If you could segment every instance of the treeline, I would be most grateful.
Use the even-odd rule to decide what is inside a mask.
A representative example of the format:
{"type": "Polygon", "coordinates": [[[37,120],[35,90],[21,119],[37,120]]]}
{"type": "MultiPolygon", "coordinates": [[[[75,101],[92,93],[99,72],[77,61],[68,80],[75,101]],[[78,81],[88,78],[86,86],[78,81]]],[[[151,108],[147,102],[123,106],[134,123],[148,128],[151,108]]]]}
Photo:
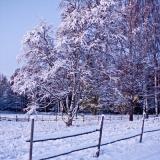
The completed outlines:
{"type": "Polygon", "coordinates": [[[160,82],[160,1],[158,0],[84,0],[61,0],[59,4],[61,11],[61,16],[62,22],[54,35],[53,28],[43,20],[34,28],[27,32],[22,41],[23,48],[22,53],[18,56],[18,60],[23,62],[21,69],[16,72],[12,82],[12,87],[15,92],[21,94],[26,94],[32,100],[33,104],[29,107],[33,112],[39,107],[39,103],[47,99],[47,104],[43,107],[47,107],[54,102],[68,115],[67,125],[71,125],[73,118],[79,109],[88,109],[94,112],[104,109],[111,112],[124,113],[129,113],[129,119],[133,121],[133,114],[136,108],[139,107],[146,111],[147,115],[150,108],[154,108],[154,112],[158,117],[160,82]]]}
{"type": "Polygon", "coordinates": [[[23,110],[24,107],[25,109],[27,102],[27,98],[24,96],[18,95],[18,94],[13,92],[11,88],[10,82],[8,80],[3,74],[0,74],[0,110],[3,111],[11,111],[18,112],[18,111],[22,112],[23,110]]]}

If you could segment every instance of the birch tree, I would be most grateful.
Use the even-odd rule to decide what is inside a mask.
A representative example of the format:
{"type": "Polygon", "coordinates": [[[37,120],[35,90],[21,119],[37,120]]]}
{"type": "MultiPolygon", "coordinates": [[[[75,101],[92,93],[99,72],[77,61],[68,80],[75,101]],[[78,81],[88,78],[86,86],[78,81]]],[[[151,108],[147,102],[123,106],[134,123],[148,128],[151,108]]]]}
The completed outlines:
{"type": "Polygon", "coordinates": [[[71,124],[71,120],[74,116],[74,110],[81,104],[77,103],[87,99],[88,94],[96,95],[102,99],[102,95],[104,95],[108,92],[109,82],[110,78],[115,79],[113,73],[115,72],[113,63],[114,61],[114,53],[112,53],[115,42],[122,38],[120,34],[116,33],[116,25],[109,25],[118,17],[114,16],[114,7],[115,3],[112,1],[104,1],[61,1],[61,4],[64,8],[61,14],[62,16],[62,23],[59,28],[57,32],[57,43],[56,48],[57,52],[65,57],[67,64],[69,68],[67,73],[71,79],[70,93],[72,94],[71,104],[68,107],[69,124],[71,124]],[[102,87],[104,89],[101,91],[102,87]]]}
{"type": "Polygon", "coordinates": [[[158,99],[159,85],[158,81],[159,75],[158,70],[159,72],[159,67],[160,47],[160,17],[160,1],[158,0],[154,1],[150,1],[146,2],[147,4],[147,6],[146,11],[148,12],[148,16],[149,26],[151,30],[150,31],[151,37],[149,42],[150,52],[153,58],[154,70],[154,84],[155,92],[154,96],[155,102],[155,113],[158,118],[158,99]]]}
{"type": "Polygon", "coordinates": [[[22,51],[22,52],[17,58],[18,62],[22,61],[24,63],[23,64],[19,71],[17,71],[12,81],[13,82],[13,86],[12,87],[14,91],[20,94],[25,94],[36,103],[38,103],[35,101],[39,101],[39,97],[43,99],[48,96],[41,87],[42,88],[46,88],[45,87],[49,82],[46,81],[47,74],[52,66],[53,68],[53,63],[56,58],[55,58],[53,53],[54,51],[53,32],[52,27],[51,25],[47,25],[45,21],[41,21],[39,25],[31,30],[28,30],[22,41],[23,46],[22,51]]]}

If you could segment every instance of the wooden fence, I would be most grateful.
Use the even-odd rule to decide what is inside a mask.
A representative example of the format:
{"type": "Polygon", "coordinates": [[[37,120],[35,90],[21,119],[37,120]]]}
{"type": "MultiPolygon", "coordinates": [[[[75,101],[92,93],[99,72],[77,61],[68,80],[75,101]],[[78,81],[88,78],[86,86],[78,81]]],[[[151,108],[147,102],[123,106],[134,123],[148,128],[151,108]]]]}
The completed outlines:
{"type": "Polygon", "coordinates": [[[40,158],[39,160],[52,158],[67,154],[73,152],[82,150],[95,147],[98,147],[97,152],[95,154],[96,157],[99,157],[100,152],[101,140],[102,135],[103,125],[104,116],[101,117],[100,129],[96,129],[91,131],[75,134],[72,135],[72,134],[65,136],[60,137],[46,138],[42,139],[34,140],[34,118],[32,118],[31,123],[31,128],[30,139],[28,140],[26,140],[26,142],[30,142],[29,156],[29,160],[32,160],[33,143],[34,142],[38,142],[52,140],[62,139],[66,138],[79,136],[82,135],[91,133],[99,131],[99,133],[98,144],[93,146],[89,146],[81,148],[66,152],[62,153],[58,155],[55,155],[47,157],[40,158]]]}
{"type": "Polygon", "coordinates": [[[14,121],[19,122],[17,121],[22,122],[29,122],[30,120],[30,116],[26,117],[27,116],[23,117],[18,117],[18,115],[17,115],[14,117],[4,116],[0,116],[0,121],[4,121],[2,120],[9,121],[14,121]]]}
{"type": "MultiPolygon", "coordinates": [[[[12,116],[7,116],[9,115],[3,116],[5,115],[0,115],[0,121],[3,120],[10,121],[25,122],[29,122],[30,120],[30,115],[15,115],[14,117],[12,116]]],[[[35,120],[38,121],[54,121],[59,122],[57,121],[62,121],[62,119],[61,115],[33,115],[35,116],[35,120]]],[[[95,120],[99,121],[101,117],[100,115],[89,115],[81,114],[83,115],[79,115],[72,120],[77,121],[84,121],[82,122],[95,120]]],[[[129,120],[128,117],[128,115],[105,115],[105,120],[109,121],[122,120],[127,120],[125,121],[129,120]]],[[[142,117],[142,115],[136,115],[134,119],[137,120],[141,119],[142,117]]]]}
{"type": "MultiPolygon", "coordinates": [[[[34,140],[34,119],[32,119],[31,124],[31,132],[30,139],[28,140],[26,140],[26,142],[30,142],[30,149],[29,156],[29,160],[33,160],[32,159],[33,143],[35,142],[39,142],[51,140],[63,139],[66,138],[78,136],[91,133],[98,131],[99,131],[99,136],[98,143],[97,145],[87,146],[81,147],[83,148],[77,147],[76,149],[68,151],[66,151],[62,153],[55,155],[50,155],[47,157],[41,156],[44,158],[39,158],[39,160],[52,158],[67,154],[77,151],[78,151],[90,148],[97,147],[98,147],[97,152],[95,154],[96,157],[98,157],[100,152],[100,146],[102,146],[113,143],[120,141],[129,139],[135,137],[140,136],[140,142],[141,144],[142,140],[143,133],[153,132],[158,131],[160,131],[159,126],[157,129],[147,130],[144,131],[145,114],[143,114],[142,123],[142,125],[141,132],[137,131],[136,133],[130,134],[127,136],[123,136],[123,138],[119,138],[117,137],[114,139],[110,140],[107,142],[102,142],[101,144],[101,141],[103,125],[104,116],[102,116],[101,121],[100,129],[96,129],[91,131],[86,132],[82,132],[78,134],[68,134],[63,136],[55,137],[48,138],[48,137],[39,139],[35,138],[34,140]]],[[[159,122],[159,118],[154,118],[157,119],[158,119],[159,122]]],[[[37,158],[36,156],[35,158],[37,158]]]]}

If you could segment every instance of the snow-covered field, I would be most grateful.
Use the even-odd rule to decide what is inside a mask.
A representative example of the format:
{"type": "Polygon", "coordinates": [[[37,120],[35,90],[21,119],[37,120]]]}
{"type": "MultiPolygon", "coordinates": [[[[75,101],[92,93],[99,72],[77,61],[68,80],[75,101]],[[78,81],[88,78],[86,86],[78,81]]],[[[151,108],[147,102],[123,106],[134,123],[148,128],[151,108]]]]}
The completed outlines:
{"type": "MultiPolygon", "coordinates": [[[[92,148],[80,151],[75,152],[65,155],[51,159],[58,160],[92,160],[96,159],[101,160],[160,160],[160,131],[155,131],[157,132],[144,133],[142,143],[139,143],[139,136],[133,138],[102,146],[101,147],[100,155],[98,158],[94,157],[97,148],[92,148]]],[[[0,121],[0,160],[28,160],[29,154],[29,142],[24,141],[30,136],[31,122],[24,122],[6,121],[2,120],[4,121],[0,121]]],[[[83,135],[76,137],[69,138],[51,141],[37,142],[33,144],[33,160],[37,158],[34,157],[40,156],[41,157],[44,153],[46,156],[51,155],[55,155],[62,152],[66,150],[70,150],[83,146],[96,145],[98,142],[99,132],[94,132],[94,133],[83,135]]],[[[99,124],[98,120],[86,121],[78,120],[74,122],[72,127],[66,127],[63,121],[57,121],[59,122],[51,121],[35,121],[35,128],[34,137],[42,136],[44,137],[61,135],[65,133],[73,133],[78,131],[82,132],[82,131],[99,128],[99,124]]],[[[114,120],[110,121],[108,120],[104,120],[104,124],[102,136],[102,144],[105,143],[112,142],[112,141],[138,134],[141,132],[142,120],[136,120],[132,122],[119,120],[121,121],[114,120]]],[[[145,130],[160,129],[160,120],[158,119],[150,118],[145,121],[145,130]]]]}

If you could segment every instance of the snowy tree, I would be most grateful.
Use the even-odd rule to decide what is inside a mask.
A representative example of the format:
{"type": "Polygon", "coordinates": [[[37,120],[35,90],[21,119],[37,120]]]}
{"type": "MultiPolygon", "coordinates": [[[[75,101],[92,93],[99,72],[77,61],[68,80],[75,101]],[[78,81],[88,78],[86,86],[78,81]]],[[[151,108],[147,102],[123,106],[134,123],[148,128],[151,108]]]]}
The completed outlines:
{"type": "Polygon", "coordinates": [[[117,108],[121,112],[120,106],[128,105],[130,116],[129,120],[133,120],[133,116],[135,104],[142,99],[144,103],[144,107],[147,112],[148,108],[148,97],[151,91],[149,88],[152,80],[153,69],[157,71],[154,72],[155,106],[157,106],[158,85],[159,51],[159,23],[157,6],[149,1],[115,0],[61,0],[60,2],[62,23],[61,23],[54,37],[52,25],[47,25],[45,21],[41,21],[38,26],[27,32],[22,41],[22,53],[18,57],[18,61],[22,61],[23,64],[20,70],[17,71],[13,79],[13,90],[20,94],[26,94],[33,102],[29,105],[27,109],[29,113],[33,112],[38,108],[40,103],[46,101],[46,107],[54,102],[61,106],[62,112],[67,114],[67,120],[63,117],[63,119],[68,126],[72,125],[72,121],[78,110],[85,107],[96,108],[96,106],[101,109],[105,106],[117,108]],[[156,11],[153,12],[154,7],[156,11]]]}
{"type": "MultiPolygon", "coordinates": [[[[23,53],[18,56],[18,60],[24,60],[23,65],[14,80],[13,90],[19,93],[26,93],[35,100],[41,99],[41,100],[47,97],[51,97],[51,101],[57,101],[68,117],[68,121],[65,121],[68,126],[72,125],[72,121],[82,101],[91,95],[96,95],[97,97],[102,97],[111,91],[111,84],[115,83],[117,78],[115,73],[114,64],[114,55],[116,43],[120,41],[123,37],[116,31],[117,25],[112,22],[119,17],[117,17],[114,11],[114,7],[115,3],[112,1],[78,1],[80,0],[72,1],[64,1],[66,0],[60,2],[62,9],[62,22],[58,29],[55,44],[54,46],[51,30],[51,26],[47,26],[45,22],[41,22],[40,25],[36,27],[32,30],[28,31],[23,40],[23,53]]],[[[114,86],[114,92],[118,92],[114,86]]],[[[99,98],[98,103],[103,102],[99,98]]]]}
{"type": "Polygon", "coordinates": [[[8,81],[6,77],[2,74],[0,76],[0,109],[4,109],[5,107],[5,101],[7,101],[7,98],[6,100],[7,97],[6,98],[7,95],[8,85],[8,81]]]}
{"type": "Polygon", "coordinates": [[[23,103],[22,105],[21,100],[22,97],[14,93],[11,89],[11,85],[8,79],[3,74],[1,75],[0,76],[0,109],[3,110],[21,111],[22,111],[23,107],[24,109],[25,103],[23,103]]]}
{"type": "MultiPolygon", "coordinates": [[[[67,107],[69,118],[69,122],[71,125],[71,120],[75,114],[74,110],[76,111],[79,105],[84,101],[91,101],[86,99],[91,95],[95,95],[102,98],[102,96],[106,95],[109,91],[108,87],[112,88],[111,87],[109,81],[113,80],[114,82],[116,79],[114,73],[115,73],[114,66],[114,55],[113,51],[116,43],[123,38],[120,34],[116,33],[116,25],[111,25],[112,23],[117,17],[114,12],[114,7],[115,3],[112,1],[104,1],[62,1],[61,4],[64,8],[61,14],[62,16],[62,23],[59,28],[57,32],[57,41],[56,48],[57,52],[65,57],[66,63],[68,65],[67,74],[70,78],[71,82],[70,91],[72,99],[71,100],[71,105],[67,107]]],[[[98,103],[102,102],[99,97],[98,103]]]]}
{"type": "Polygon", "coordinates": [[[18,61],[23,61],[23,63],[22,68],[18,71],[16,73],[13,80],[13,85],[12,87],[14,91],[20,94],[25,94],[31,99],[32,99],[33,103],[38,103],[39,100],[40,102],[40,98],[44,98],[48,96],[44,93],[44,89],[41,88],[43,88],[51,82],[46,82],[47,76],[47,75],[50,70],[54,65],[53,63],[56,58],[54,56],[53,51],[54,53],[53,32],[52,27],[51,25],[47,25],[45,21],[41,21],[39,25],[31,30],[27,31],[27,33],[24,37],[22,41],[23,46],[22,50],[22,54],[20,54],[17,58],[18,61]]]}
{"type": "Polygon", "coordinates": [[[148,29],[147,36],[151,37],[148,39],[148,44],[150,56],[154,65],[153,69],[154,71],[153,76],[154,74],[154,85],[155,93],[154,91],[155,107],[155,113],[157,117],[158,115],[158,101],[159,89],[159,85],[158,80],[160,75],[159,75],[160,57],[160,2],[159,0],[151,1],[152,0],[145,2],[146,6],[145,11],[147,15],[145,20],[147,24],[148,29]]]}
{"type": "Polygon", "coordinates": [[[141,1],[141,4],[139,1],[139,23],[140,21],[139,27],[140,29],[139,34],[140,32],[139,37],[135,37],[137,38],[137,46],[139,46],[139,50],[135,51],[141,53],[141,58],[143,55],[145,61],[142,69],[143,81],[142,85],[143,87],[143,97],[143,101],[144,107],[143,107],[146,113],[146,117],[148,117],[148,111],[150,107],[148,105],[148,99],[152,100],[154,96],[155,102],[155,112],[157,117],[158,115],[158,82],[157,84],[158,80],[159,57],[159,51],[156,49],[159,42],[158,37],[160,37],[159,32],[159,23],[160,21],[158,20],[159,14],[158,10],[159,6],[159,2],[157,0],[154,4],[153,1],[141,1]],[[154,78],[154,85],[152,85],[152,89],[148,89],[150,88],[153,81],[154,78]],[[155,37],[156,37],[156,43],[152,43],[155,42],[155,37]],[[156,20],[156,23],[153,22],[156,20]],[[156,36],[155,36],[155,32],[156,32],[156,36]]]}
{"type": "MultiPolygon", "coordinates": [[[[153,56],[151,49],[150,42],[153,44],[153,29],[154,31],[153,17],[155,16],[158,21],[158,14],[157,10],[159,7],[158,0],[156,3],[152,3],[152,1],[136,1],[128,0],[126,1],[120,0],[120,7],[118,11],[122,17],[122,23],[125,27],[124,30],[124,34],[127,38],[125,43],[123,43],[124,49],[123,51],[124,55],[121,59],[125,61],[121,63],[120,67],[123,72],[121,82],[123,90],[125,87],[125,95],[128,95],[130,108],[130,120],[134,119],[133,118],[134,100],[134,96],[138,94],[138,97],[143,97],[144,108],[147,112],[148,108],[148,97],[150,97],[148,86],[151,81],[150,77],[155,74],[151,73],[151,70],[154,68],[153,65],[156,59],[151,57],[158,57],[158,50],[156,51],[157,56],[153,56]],[[155,11],[156,14],[153,16],[151,11],[155,11]],[[124,67],[124,62],[127,64],[124,67]]],[[[155,102],[157,102],[157,91],[155,90],[156,94],[155,95],[155,102]]],[[[160,23],[156,23],[156,29],[160,23]]],[[[157,38],[159,34],[157,31],[157,38]]],[[[158,38],[157,40],[156,42],[158,42],[158,38]]]]}

